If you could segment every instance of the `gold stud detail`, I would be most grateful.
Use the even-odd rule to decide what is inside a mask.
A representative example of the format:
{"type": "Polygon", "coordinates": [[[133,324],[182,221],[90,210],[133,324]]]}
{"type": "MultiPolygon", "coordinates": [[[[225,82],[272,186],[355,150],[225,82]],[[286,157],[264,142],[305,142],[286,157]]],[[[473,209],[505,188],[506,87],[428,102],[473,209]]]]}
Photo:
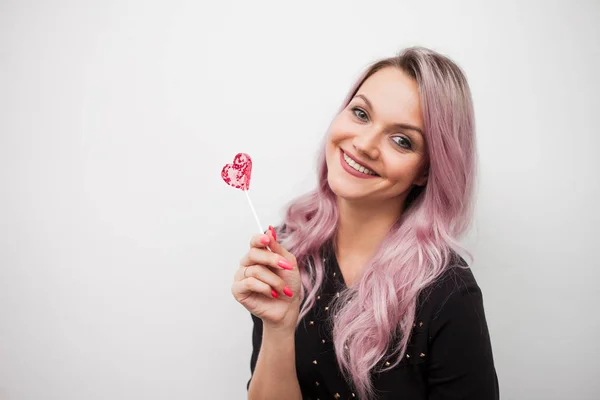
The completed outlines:
{"type": "Polygon", "coordinates": [[[324,344],[326,342],[325,339],[322,339],[322,343],[324,344]]]}
{"type": "Polygon", "coordinates": [[[317,300],[320,300],[321,296],[319,296],[321,295],[317,296],[317,300]]]}
{"type": "Polygon", "coordinates": [[[420,357],[425,357],[425,354],[424,353],[420,353],[420,357]]]}
{"type": "Polygon", "coordinates": [[[337,276],[336,275],[336,272],[333,272],[333,277],[337,276]]]}
{"type": "Polygon", "coordinates": [[[339,393],[335,393],[334,396],[335,399],[339,399],[341,396],[340,397],[339,393]]]}
{"type": "Polygon", "coordinates": [[[314,325],[314,321],[309,321],[309,323],[311,326],[314,325]]]}
{"type": "Polygon", "coordinates": [[[319,382],[317,380],[315,383],[316,386],[319,386],[319,382]]]}
{"type": "Polygon", "coordinates": [[[327,310],[328,312],[329,307],[327,306],[324,308],[326,312],[327,310]]]}
{"type": "Polygon", "coordinates": [[[336,297],[340,298],[338,297],[340,297],[340,293],[338,291],[336,294],[336,297]]]}
{"type": "Polygon", "coordinates": [[[423,322],[420,322],[419,325],[419,327],[422,327],[423,326],[423,322]]]}
{"type": "Polygon", "coordinates": [[[353,393],[351,393],[352,397],[355,397],[355,394],[353,393]]]}
{"type": "Polygon", "coordinates": [[[317,360],[313,360],[313,364],[317,365],[318,364],[317,360]]]}
{"type": "Polygon", "coordinates": [[[385,366],[388,367],[390,366],[390,362],[385,362],[385,366]]]}
{"type": "Polygon", "coordinates": [[[405,357],[410,358],[410,355],[408,354],[405,355],[407,356],[405,357]]]}

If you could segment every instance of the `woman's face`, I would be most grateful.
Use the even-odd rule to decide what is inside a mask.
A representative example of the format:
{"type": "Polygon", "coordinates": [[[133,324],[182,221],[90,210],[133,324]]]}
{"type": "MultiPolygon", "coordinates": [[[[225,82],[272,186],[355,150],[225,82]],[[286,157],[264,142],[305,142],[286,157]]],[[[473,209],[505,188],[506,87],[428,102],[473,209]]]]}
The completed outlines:
{"type": "Polygon", "coordinates": [[[402,205],[413,185],[425,185],[427,176],[426,161],[426,144],[422,133],[423,127],[420,99],[417,83],[403,71],[394,67],[387,67],[371,75],[361,86],[345,109],[336,116],[329,128],[326,149],[326,159],[328,170],[328,182],[333,192],[339,197],[352,201],[382,202],[395,201],[402,205]]]}

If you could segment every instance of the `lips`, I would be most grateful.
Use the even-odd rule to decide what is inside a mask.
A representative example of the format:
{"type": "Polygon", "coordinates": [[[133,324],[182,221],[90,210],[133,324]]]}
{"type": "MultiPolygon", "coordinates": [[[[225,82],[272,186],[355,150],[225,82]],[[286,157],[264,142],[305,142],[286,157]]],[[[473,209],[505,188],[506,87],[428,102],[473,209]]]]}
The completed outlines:
{"type": "Polygon", "coordinates": [[[357,178],[364,179],[376,179],[380,178],[380,175],[366,174],[357,170],[348,164],[348,163],[344,157],[348,158],[343,151],[339,151],[339,156],[340,164],[341,168],[349,174],[357,178]]]}
{"type": "Polygon", "coordinates": [[[373,168],[369,165],[357,159],[358,158],[354,156],[350,153],[340,149],[342,153],[342,157],[344,154],[351,159],[356,163],[371,171],[375,174],[377,174],[374,176],[380,176],[375,170],[374,168],[373,168]]]}

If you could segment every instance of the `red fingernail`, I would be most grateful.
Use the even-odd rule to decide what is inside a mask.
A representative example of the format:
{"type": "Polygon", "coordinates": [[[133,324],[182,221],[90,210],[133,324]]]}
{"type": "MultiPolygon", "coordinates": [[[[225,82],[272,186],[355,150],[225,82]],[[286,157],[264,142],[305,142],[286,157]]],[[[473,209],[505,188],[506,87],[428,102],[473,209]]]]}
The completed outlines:
{"type": "Polygon", "coordinates": [[[270,242],[270,238],[267,236],[262,236],[260,240],[262,244],[269,244],[270,242]]]}
{"type": "Polygon", "coordinates": [[[291,264],[287,260],[282,258],[278,261],[277,265],[282,268],[288,270],[292,270],[293,268],[291,264]]]}
{"type": "Polygon", "coordinates": [[[277,240],[277,237],[275,229],[271,226],[269,225],[268,229],[270,230],[275,241],[277,240]]]}
{"type": "Polygon", "coordinates": [[[278,298],[278,294],[276,290],[275,292],[274,288],[271,293],[273,294],[271,295],[275,298],[278,298]]]}
{"type": "Polygon", "coordinates": [[[288,297],[292,297],[293,295],[292,291],[286,286],[285,286],[283,290],[284,294],[288,296],[288,297]]]}

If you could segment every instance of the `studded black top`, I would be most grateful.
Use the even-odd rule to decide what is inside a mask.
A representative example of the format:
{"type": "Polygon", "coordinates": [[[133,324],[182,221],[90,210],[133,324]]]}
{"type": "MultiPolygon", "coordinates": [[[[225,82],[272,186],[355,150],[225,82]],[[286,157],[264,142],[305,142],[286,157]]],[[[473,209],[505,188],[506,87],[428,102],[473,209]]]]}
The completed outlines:
{"type": "MultiPolygon", "coordinates": [[[[461,259],[457,264],[450,267],[435,283],[421,293],[418,301],[416,322],[409,343],[406,355],[398,365],[389,371],[373,374],[372,379],[379,400],[403,399],[418,400],[495,400],[499,398],[499,390],[488,329],[483,306],[482,293],[470,269],[460,268],[461,259]]],[[[326,277],[314,307],[306,314],[296,330],[295,339],[297,376],[304,400],[358,399],[358,395],[353,392],[352,385],[342,375],[335,356],[330,327],[328,323],[330,305],[346,287],[333,250],[331,246],[325,246],[322,252],[326,277]]],[[[262,340],[262,321],[251,314],[254,323],[252,339],[251,373],[254,372],[262,340]]],[[[383,364],[390,362],[382,359],[383,364]]]]}

